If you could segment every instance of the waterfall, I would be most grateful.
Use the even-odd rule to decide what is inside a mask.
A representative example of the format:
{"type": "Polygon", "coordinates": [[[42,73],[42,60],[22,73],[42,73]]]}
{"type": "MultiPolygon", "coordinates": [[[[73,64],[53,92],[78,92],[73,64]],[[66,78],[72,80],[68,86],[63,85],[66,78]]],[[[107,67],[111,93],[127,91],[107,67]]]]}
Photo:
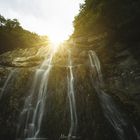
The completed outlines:
{"type": "Polygon", "coordinates": [[[15,77],[16,71],[16,69],[12,69],[9,74],[1,90],[0,95],[0,100],[2,98],[7,87],[12,78],[15,77]]]}
{"type": "Polygon", "coordinates": [[[69,60],[68,64],[69,62],[68,69],[68,74],[67,78],[68,84],[68,96],[69,100],[70,110],[71,124],[68,136],[68,140],[75,139],[76,139],[77,123],[77,119],[76,104],[75,98],[74,87],[74,81],[72,62],[71,57],[71,53],[69,50],[69,53],[68,62],[69,60]]]}
{"type": "Polygon", "coordinates": [[[130,137],[131,133],[135,139],[136,138],[138,140],[140,139],[140,137],[136,129],[129,121],[122,113],[118,108],[115,103],[112,97],[103,91],[104,84],[102,75],[100,62],[98,57],[95,52],[90,50],[89,52],[89,56],[90,64],[92,69],[91,73],[92,79],[93,84],[98,96],[103,112],[106,118],[112,126],[114,129],[117,135],[119,140],[131,140],[133,139],[131,135],[130,137]]]}
{"type": "Polygon", "coordinates": [[[24,107],[20,115],[19,126],[18,124],[17,135],[17,140],[26,140],[45,139],[47,138],[39,138],[40,128],[41,130],[41,125],[44,113],[46,99],[48,96],[47,91],[49,75],[51,70],[52,66],[51,64],[54,53],[55,52],[51,51],[49,56],[45,58],[44,62],[42,64],[39,69],[36,70],[32,85],[31,87],[29,97],[28,95],[25,101],[24,106],[24,107]]]}

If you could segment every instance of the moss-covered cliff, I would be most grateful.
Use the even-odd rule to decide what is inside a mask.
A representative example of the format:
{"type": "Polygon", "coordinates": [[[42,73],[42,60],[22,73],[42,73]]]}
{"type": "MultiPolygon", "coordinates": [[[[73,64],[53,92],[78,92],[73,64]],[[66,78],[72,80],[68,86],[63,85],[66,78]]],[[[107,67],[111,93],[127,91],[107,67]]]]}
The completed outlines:
{"type": "Polygon", "coordinates": [[[117,0],[111,0],[107,1],[103,0],[85,0],[85,3],[81,5],[80,13],[76,16],[74,22],[74,26],[75,30],[71,38],[77,42],[77,45],[80,49],[80,45],[82,45],[88,48],[89,47],[93,48],[93,50],[96,46],[97,48],[101,47],[110,55],[114,56],[114,53],[121,53],[119,52],[125,49],[125,48],[128,49],[137,60],[140,61],[139,55],[140,53],[139,45],[140,45],[139,37],[140,33],[140,26],[139,28],[140,20],[140,8],[139,10],[140,5],[140,1],[138,0],[132,1],[134,0],[123,0],[125,1],[117,0]]]}

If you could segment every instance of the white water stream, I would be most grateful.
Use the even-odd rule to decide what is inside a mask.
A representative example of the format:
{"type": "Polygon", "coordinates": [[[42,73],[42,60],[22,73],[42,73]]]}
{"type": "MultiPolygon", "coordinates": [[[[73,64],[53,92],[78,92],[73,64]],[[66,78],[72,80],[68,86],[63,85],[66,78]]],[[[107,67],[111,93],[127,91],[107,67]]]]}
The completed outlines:
{"type": "Polygon", "coordinates": [[[73,69],[71,56],[71,52],[69,50],[68,64],[69,62],[68,69],[68,74],[67,78],[68,84],[68,96],[69,100],[70,110],[71,124],[68,136],[68,140],[75,139],[76,139],[77,123],[77,117],[76,104],[75,97],[74,86],[74,82],[73,69]]]}
{"type": "Polygon", "coordinates": [[[140,140],[140,136],[139,136],[135,127],[131,124],[128,123],[131,123],[127,121],[122,114],[122,113],[118,108],[115,103],[112,97],[103,91],[104,84],[102,75],[100,62],[98,57],[94,51],[89,51],[89,57],[90,63],[92,70],[92,80],[94,87],[96,91],[102,108],[105,116],[110,123],[113,127],[116,132],[117,135],[119,140],[128,140],[129,130],[131,133],[135,133],[134,135],[136,136],[138,140],[140,140]]]}
{"type": "Polygon", "coordinates": [[[11,71],[8,76],[1,90],[0,95],[0,99],[3,97],[4,93],[5,92],[8,85],[12,78],[16,76],[15,75],[17,71],[18,70],[15,69],[11,70],[11,71]]]}
{"type": "Polygon", "coordinates": [[[24,107],[21,113],[20,118],[19,124],[17,132],[17,139],[20,140],[33,140],[40,139],[38,140],[47,139],[45,138],[39,138],[39,135],[41,127],[43,117],[45,108],[45,104],[47,96],[48,96],[47,91],[49,75],[52,67],[51,64],[54,53],[55,52],[51,51],[49,56],[46,58],[42,64],[39,69],[36,70],[29,96],[26,98],[25,102],[24,107]]]}

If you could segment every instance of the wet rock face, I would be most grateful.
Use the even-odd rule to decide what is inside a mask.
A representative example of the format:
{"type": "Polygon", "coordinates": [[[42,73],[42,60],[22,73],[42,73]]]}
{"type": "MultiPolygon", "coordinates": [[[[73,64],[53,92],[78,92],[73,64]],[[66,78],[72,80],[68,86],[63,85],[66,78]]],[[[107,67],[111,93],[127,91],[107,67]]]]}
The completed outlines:
{"type": "Polygon", "coordinates": [[[28,88],[30,87],[29,82],[30,79],[31,81],[31,76],[33,72],[32,70],[22,69],[16,69],[7,82],[8,83],[5,83],[8,77],[13,69],[9,68],[7,71],[7,75],[6,72],[6,70],[4,70],[5,77],[2,77],[6,80],[1,81],[1,87],[0,96],[1,94],[0,101],[0,107],[1,111],[0,116],[0,132],[1,130],[0,137],[1,139],[5,139],[10,140],[15,139],[16,132],[17,126],[18,118],[20,111],[22,108],[25,98],[27,94],[28,88]]]}
{"type": "MultiPolygon", "coordinates": [[[[74,79],[74,86],[76,105],[77,115],[78,121],[76,138],[78,139],[85,140],[85,139],[89,140],[94,138],[95,139],[100,140],[104,139],[107,140],[110,138],[114,137],[115,133],[111,130],[111,126],[109,126],[102,113],[98,99],[92,85],[89,74],[90,70],[86,66],[82,65],[83,66],[78,66],[73,68],[74,79]],[[106,128],[106,130],[103,129],[106,128]]],[[[70,108],[68,94],[68,87],[67,78],[68,68],[57,67],[54,66],[51,71],[49,80],[48,85],[48,96],[46,100],[45,114],[44,114],[42,126],[40,134],[43,137],[47,138],[51,140],[57,140],[61,138],[64,139],[61,136],[67,137],[71,123],[70,113],[70,108]]]]}
{"type": "MultiPolygon", "coordinates": [[[[28,51],[21,56],[17,55],[16,51],[12,53],[6,54],[0,57],[6,58],[7,55],[12,59],[7,58],[8,66],[1,66],[0,73],[0,82],[1,94],[4,87],[6,87],[0,100],[0,139],[9,140],[16,140],[16,132],[20,114],[23,109],[24,105],[25,99],[29,96],[36,70],[39,69],[41,63],[44,58],[44,54],[47,54],[47,50],[46,52],[42,51],[34,51],[29,57],[28,51]],[[6,86],[4,86],[5,83],[12,70],[15,70],[10,77],[8,82],[6,86]],[[12,67],[8,67],[12,65],[12,67]]],[[[118,140],[116,132],[105,116],[95,89],[96,85],[92,83],[91,76],[92,71],[91,68],[88,54],[88,50],[80,50],[78,49],[75,51],[71,49],[71,55],[73,79],[73,87],[75,100],[76,104],[75,104],[77,115],[76,135],[72,136],[72,139],[89,140],[93,139],[98,140],[118,140]]],[[[71,114],[70,101],[68,93],[68,75],[70,74],[69,59],[69,52],[63,48],[62,52],[58,51],[53,58],[51,63],[52,67],[49,74],[48,84],[46,94],[47,95],[46,99],[44,112],[39,137],[43,138],[47,138],[51,140],[67,139],[70,130],[71,124],[71,114]]],[[[139,96],[139,86],[137,85],[139,80],[139,69],[136,67],[135,69],[131,69],[131,71],[124,71],[124,69],[120,69],[120,71],[118,66],[118,69],[109,74],[109,73],[104,76],[106,84],[104,88],[107,94],[111,95],[111,96],[122,110],[129,116],[131,122],[136,125],[136,129],[140,130],[139,125],[140,121],[139,102],[138,98],[139,96]]],[[[34,96],[34,102],[38,96],[34,96]]],[[[122,53],[120,57],[127,53],[122,53]]],[[[104,68],[102,73],[104,74],[104,68]]]]}
{"type": "Polygon", "coordinates": [[[10,67],[33,67],[38,66],[43,60],[45,55],[46,57],[49,49],[48,47],[40,47],[36,48],[32,47],[34,48],[24,49],[19,49],[12,51],[7,52],[1,55],[0,56],[0,65],[10,67]]]}

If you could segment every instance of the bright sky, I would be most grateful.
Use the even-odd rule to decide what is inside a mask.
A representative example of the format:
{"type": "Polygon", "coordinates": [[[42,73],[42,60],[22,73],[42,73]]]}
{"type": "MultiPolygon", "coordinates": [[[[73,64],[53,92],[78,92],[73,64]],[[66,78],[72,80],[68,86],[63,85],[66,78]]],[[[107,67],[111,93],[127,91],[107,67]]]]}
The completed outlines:
{"type": "Polygon", "coordinates": [[[59,41],[61,41],[67,39],[68,37],[73,31],[72,21],[74,20],[74,16],[78,14],[79,10],[79,4],[84,2],[83,1],[85,0],[0,0],[0,14],[7,18],[17,18],[21,24],[24,28],[42,35],[48,35],[51,39],[55,39],[59,41]]]}

